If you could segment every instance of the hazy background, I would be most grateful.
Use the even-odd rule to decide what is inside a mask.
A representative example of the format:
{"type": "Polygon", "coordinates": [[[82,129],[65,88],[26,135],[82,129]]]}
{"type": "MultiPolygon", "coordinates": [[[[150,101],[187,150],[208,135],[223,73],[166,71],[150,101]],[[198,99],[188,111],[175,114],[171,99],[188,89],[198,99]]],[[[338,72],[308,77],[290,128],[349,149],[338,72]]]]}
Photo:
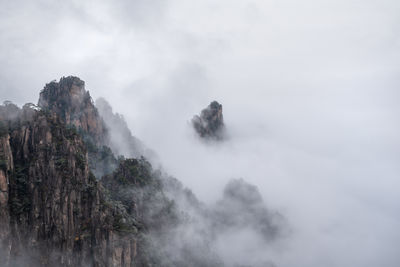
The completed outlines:
{"type": "Polygon", "coordinates": [[[124,115],[133,133],[158,153],[164,168],[193,190],[202,201],[212,203],[218,199],[225,184],[230,178],[241,177],[258,186],[268,206],[280,211],[288,220],[294,232],[288,240],[266,252],[280,266],[315,267],[400,266],[399,244],[400,240],[400,104],[400,2],[395,0],[303,0],[260,1],[214,0],[190,1],[186,0],[78,1],[0,1],[0,97],[20,104],[37,101],[39,92],[48,81],[69,75],[75,75],[86,81],[86,86],[94,98],[104,96],[116,111],[124,115]],[[214,99],[223,104],[225,120],[230,136],[229,141],[216,146],[204,145],[196,139],[188,124],[191,118],[214,99]]]}

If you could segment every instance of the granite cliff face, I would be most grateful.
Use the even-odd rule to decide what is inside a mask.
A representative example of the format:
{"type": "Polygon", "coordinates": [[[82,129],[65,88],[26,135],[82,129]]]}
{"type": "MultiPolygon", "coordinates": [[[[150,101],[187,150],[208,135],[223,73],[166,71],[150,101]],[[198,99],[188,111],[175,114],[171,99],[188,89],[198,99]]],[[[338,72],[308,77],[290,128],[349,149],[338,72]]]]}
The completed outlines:
{"type": "Polygon", "coordinates": [[[38,102],[38,106],[45,110],[48,110],[56,114],[68,125],[72,125],[79,131],[86,133],[86,138],[90,138],[90,141],[97,145],[102,144],[106,144],[108,141],[106,128],[95,107],[88,91],[85,90],[85,82],[79,79],[80,78],[70,76],[61,78],[59,82],[54,81],[49,83],[45,87],[40,93],[40,97],[38,102]]]}
{"type": "Polygon", "coordinates": [[[85,90],[85,85],[83,81],[76,77],[70,76],[61,78],[59,82],[54,81],[47,84],[40,93],[40,97],[38,103],[38,107],[57,116],[65,126],[75,129],[79,133],[86,145],[89,155],[89,166],[94,175],[99,178],[105,174],[111,173],[117,166],[117,161],[112,152],[110,146],[110,140],[109,131],[94,104],[89,92],[85,90]]]}
{"type": "Polygon", "coordinates": [[[55,266],[132,266],[138,260],[136,238],[121,234],[115,226],[115,218],[124,213],[107,204],[107,199],[101,186],[89,169],[86,147],[79,134],[73,129],[67,128],[57,116],[41,111],[24,108],[20,117],[10,123],[10,133],[1,138],[2,158],[5,163],[0,176],[2,189],[1,216],[2,231],[1,236],[3,266],[29,266],[55,266]]]}
{"type": "Polygon", "coordinates": [[[8,259],[6,251],[10,251],[10,242],[9,238],[10,230],[10,216],[8,203],[9,199],[9,192],[10,174],[14,169],[12,153],[9,140],[10,138],[9,133],[5,131],[5,127],[2,123],[1,127],[0,146],[0,240],[2,243],[0,246],[4,247],[4,254],[0,253],[1,258],[8,259]]]}
{"type": "MultiPolygon", "coordinates": [[[[29,103],[21,109],[8,102],[0,108],[0,238],[1,266],[150,266],[149,253],[144,247],[146,243],[143,237],[149,226],[144,220],[148,213],[144,203],[150,203],[154,196],[141,189],[150,184],[156,184],[151,166],[143,160],[117,160],[107,145],[107,131],[80,79],[73,77],[61,78],[59,83],[53,82],[47,85],[41,93],[38,107],[29,103]],[[102,162],[108,170],[105,186],[92,174],[98,167],[90,164],[91,160],[98,160],[99,156],[109,160],[102,162]],[[124,189],[132,188],[137,191],[132,201],[127,201],[111,190],[123,185],[124,189]],[[140,180],[140,184],[133,182],[140,180]]],[[[155,200],[160,207],[171,204],[161,197],[155,200]]],[[[153,193],[162,192],[160,186],[151,188],[153,193]]],[[[151,216],[158,216],[157,211],[151,216]]]]}

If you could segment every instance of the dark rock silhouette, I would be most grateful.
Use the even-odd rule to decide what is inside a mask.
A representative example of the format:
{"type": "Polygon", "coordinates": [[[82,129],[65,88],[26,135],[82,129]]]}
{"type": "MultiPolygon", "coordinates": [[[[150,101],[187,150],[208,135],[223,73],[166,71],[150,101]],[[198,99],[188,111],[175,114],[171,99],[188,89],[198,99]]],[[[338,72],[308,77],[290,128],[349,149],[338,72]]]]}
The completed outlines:
{"type": "Polygon", "coordinates": [[[200,116],[195,115],[192,120],[192,124],[195,130],[199,136],[205,139],[209,139],[220,140],[224,139],[225,135],[225,128],[222,111],[222,105],[216,101],[212,101],[208,107],[202,110],[200,116]]]}

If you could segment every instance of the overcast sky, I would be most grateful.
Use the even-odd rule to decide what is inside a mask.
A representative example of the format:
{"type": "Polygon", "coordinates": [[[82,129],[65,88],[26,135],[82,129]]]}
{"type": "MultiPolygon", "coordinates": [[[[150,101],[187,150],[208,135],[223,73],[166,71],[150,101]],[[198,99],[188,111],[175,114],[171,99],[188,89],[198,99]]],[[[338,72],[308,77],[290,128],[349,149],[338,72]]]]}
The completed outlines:
{"type": "Polygon", "coordinates": [[[267,204],[284,215],[293,229],[293,236],[272,252],[271,256],[278,266],[330,267],[379,266],[400,267],[400,139],[400,1],[392,0],[240,0],[166,0],[38,1],[0,0],[0,95],[2,100],[10,100],[20,105],[26,102],[37,102],[39,92],[47,82],[64,76],[75,75],[86,81],[86,87],[94,98],[105,97],[116,111],[124,115],[133,133],[157,152],[165,169],[193,190],[201,200],[210,203],[218,199],[225,184],[230,178],[241,177],[258,186],[267,204]],[[222,104],[230,139],[219,145],[204,145],[196,139],[188,124],[191,117],[215,99],[222,104]]]}

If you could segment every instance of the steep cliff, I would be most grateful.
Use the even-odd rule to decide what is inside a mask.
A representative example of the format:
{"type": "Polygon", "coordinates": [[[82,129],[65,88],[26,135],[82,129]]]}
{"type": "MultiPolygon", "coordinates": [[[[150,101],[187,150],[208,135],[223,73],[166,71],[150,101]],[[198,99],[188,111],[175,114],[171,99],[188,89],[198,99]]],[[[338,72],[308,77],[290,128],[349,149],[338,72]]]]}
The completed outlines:
{"type": "Polygon", "coordinates": [[[85,88],[85,83],[77,77],[71,76],[61,78],[59,82],[54,81],[47,84],[40,93],[40,97],[37,105],[42,109],[58,116],[61,122],[67,126],[76,130],[82,137],[86,145],[89,155],[89,166],[94,175],[99,179],[104,175],[110,173],[115,170],[118,164],[116,157],[112,152],[110,148],[110,139],[109,132],[94,103],[89,93],[85,88]]]}
{"type": "MultiPolygon", "coordinates": [[[[75,77],[66,77],[57,82],[51,82],[41,91],[38,106],[28,103],[21,109],[9,101],[0,106],[0,246],[1,266],[119,266],[124,267],[161,265],[163,255],[153,248],[148,232],[164,232],[177,222],[177,212],[173,203],[164,195],[162,178],[144,158],[125,159],[114,154],[110,148],[109,130],[103,120],[80,79],[75,77]]],[[[127,127],[126,139],[133,138],[127,127]]]]}
{"type": "Polygon", "coordinates": [[[129,233],[119,231],[117,218],[124,217],[124,211],[111,204],[102,187],[89,170],[87,149],[82,139],[75,129],[66,127],[58,117],[53,114],[24,107],[19,118],[3,121],[9,128],[9,133],[2,136],[0,141],[2,162],[0,173],[1,197],[0,207],[1,217],[2,266],[35,266],[134,266],[143,261],[137,253],[138,232],[135,226],[131,225],[129,233]]]}
{"type": "Polygon", "coordinates": [[[68,125],[74,126],[77,130],[86,134],[85,137],[97,145],[102,145],[107,143],[107,131],[103,121],[99,115],[97,110],[95,107],[88,91],[85,90],[85,83],[77,77],[70,76],[61,78],[59,82],[54,81],[47,84],[41,92],[39,97],[38,106],[45,110],[49,110],[55,113],[68,125]]]}
{"type": "Polygon", "coordinates": [[[0,245],[3,249],[0,253],[1,258],[7,261],[9,260],[10,242],[9,235],[10,231],[10,227],[9,223],[10,217],[8,205],[9,195],[9,188],[10,174],[13,170],[13,161],[11,149],[9,141],[10,137],[8,133],[2,133],[0,139],[0,241],[0,245]]]}
{"type": "Polygon", "coordinates": [[[58,115],[63,123],[70,127],[75,128],[82,137],[87,146],[89,154],[89,166],[95,176],[99,179],[104,175],[112,173],[118,166],[117,157],[121,155],[127,157],[139,157],[141,156],[154,157],[154,153],[145,147],[137,138],[133,136],[128,128],[124,119],[121,115],[113,113],[111,107],[106,100],[99,98],[95,105],[89,93],[85,88],[85,83],[77,77],[71,76],[61,78],[59,82],[54,81],[47,84],[40,93],[40,97],[37,105],[42,109],[58,115]]]}

